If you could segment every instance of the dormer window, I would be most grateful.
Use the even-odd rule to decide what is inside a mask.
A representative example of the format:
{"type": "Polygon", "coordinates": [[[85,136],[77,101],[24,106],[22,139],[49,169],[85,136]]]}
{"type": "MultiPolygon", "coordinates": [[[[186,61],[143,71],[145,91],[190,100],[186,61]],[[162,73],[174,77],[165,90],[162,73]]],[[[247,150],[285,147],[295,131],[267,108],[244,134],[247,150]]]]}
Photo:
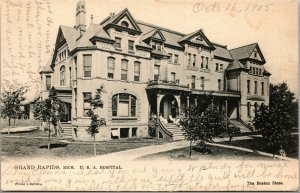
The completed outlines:
{"type": "Polygon", "coordinates": [[[158,46],[156,46],[158,51],[161,51],[161,46],[158,42],[156,45],[158,46]]]}
{"type": "Polygon", "coordinates": [[[256,59],[257,55],[257,52],[254,52],[254,56],[256,59]]]}
{"type": "Polygon", "coordinates": [[[122,21],[121,24],[122,27],[124,27],[128,28],[129,26],[128,22],[124,21],[122,21]]]}

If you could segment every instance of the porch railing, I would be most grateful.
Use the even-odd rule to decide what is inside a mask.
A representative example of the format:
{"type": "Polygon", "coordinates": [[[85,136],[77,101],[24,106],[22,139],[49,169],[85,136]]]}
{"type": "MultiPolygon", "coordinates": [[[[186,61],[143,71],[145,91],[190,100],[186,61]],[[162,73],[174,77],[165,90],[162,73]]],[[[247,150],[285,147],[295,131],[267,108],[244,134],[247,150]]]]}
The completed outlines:
{"type": "Polygon", "coordinates": [[[253,126],[252,126],[249,124],[248,124],[243,120],[242,119],[240,116],[239,119],[240,123],[250,130],[253,131],[253,126]]]}

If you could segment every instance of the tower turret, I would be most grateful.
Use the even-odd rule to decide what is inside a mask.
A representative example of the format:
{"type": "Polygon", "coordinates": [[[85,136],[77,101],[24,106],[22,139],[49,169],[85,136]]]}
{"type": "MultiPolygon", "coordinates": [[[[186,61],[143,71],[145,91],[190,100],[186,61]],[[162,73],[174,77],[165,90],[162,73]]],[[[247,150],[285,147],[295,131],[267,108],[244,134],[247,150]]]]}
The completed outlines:
{"type": "Polygon", "coordinates": [[[85,0],[80,0],[77,2],[76,9],[76,24],[75,28],[77,29],[77,39],[79,38],[85,33],[86,29],[86,13],[85,0]]]}

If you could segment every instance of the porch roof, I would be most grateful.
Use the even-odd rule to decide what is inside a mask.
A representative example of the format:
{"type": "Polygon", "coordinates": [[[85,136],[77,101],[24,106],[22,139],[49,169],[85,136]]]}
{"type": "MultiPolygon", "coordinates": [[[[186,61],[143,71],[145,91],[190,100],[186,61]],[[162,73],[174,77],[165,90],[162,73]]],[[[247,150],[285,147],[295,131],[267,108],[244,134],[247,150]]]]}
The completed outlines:
{"type": "Polygon", "coordinates": [[[222,91],[218,91],[202,90],[194,90],[190,93],[193,94],[211,94],[212,96],[225,97],[235,98],[239,98],[241,97],[240,92],[232,92],[222,91]]]}
{"type": "Polygon", "coordinates": [[[190,92],[190,90],[188,86],[180,85],[179,82],[167,81],[158,81],[154,80],[156,81],[149,81],[148,84],[147,90],[160,89],[167,90],[184,91],[190,92]]]}

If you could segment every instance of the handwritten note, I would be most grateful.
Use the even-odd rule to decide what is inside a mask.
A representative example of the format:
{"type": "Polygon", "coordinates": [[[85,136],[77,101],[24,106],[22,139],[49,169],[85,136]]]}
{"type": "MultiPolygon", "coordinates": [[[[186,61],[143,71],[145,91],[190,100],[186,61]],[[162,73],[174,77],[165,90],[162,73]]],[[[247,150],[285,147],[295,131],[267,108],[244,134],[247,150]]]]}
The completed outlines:
{"type": "Polygon", "coordinates": [[[82,191],[121,191],[154,191],[180,191],[203,190],[201,191],[222,190],[240,191],[245,190],[249,191],[262,190],[296,190],[298,185],[298,177],[297,162],[285,161],[261,161],[257,162],[245,161],[210,161],[204,160],[188,162],[184,161],[166,161],[147,162],[135,161],[122,163],[120,166],[112,167],[104,167],[105,164],[109,165],[114,164],[110,161],[85,161],[72,163],[67,161],[58,163],[50,162],[46,164],[54,164],[51,169],[43,169],[42,162],[36,162],[31,165],[35,169],[25,168],[31,162],[21,162],[25,164],[6,162],[2,165],[2,188],[5,190],[44,190],[51,191],[56,190],[65,191],[69,190],[82,191]]]}
{"type": "Polygon", "coordinates": [[[3,85],[16,84],[24,84],[29,86],[33,86],[33,90],[38,90],[40,83],[39,69],[45,65],[51,54],[54,40],[50,39],[52,33],[53,17],[53,12],[51,0],[5,0],[2,10],[5,19],[2,23],[3,44],[5,45],[5,49],[2,49],[2,77],[1,77],[3,85]]]}

